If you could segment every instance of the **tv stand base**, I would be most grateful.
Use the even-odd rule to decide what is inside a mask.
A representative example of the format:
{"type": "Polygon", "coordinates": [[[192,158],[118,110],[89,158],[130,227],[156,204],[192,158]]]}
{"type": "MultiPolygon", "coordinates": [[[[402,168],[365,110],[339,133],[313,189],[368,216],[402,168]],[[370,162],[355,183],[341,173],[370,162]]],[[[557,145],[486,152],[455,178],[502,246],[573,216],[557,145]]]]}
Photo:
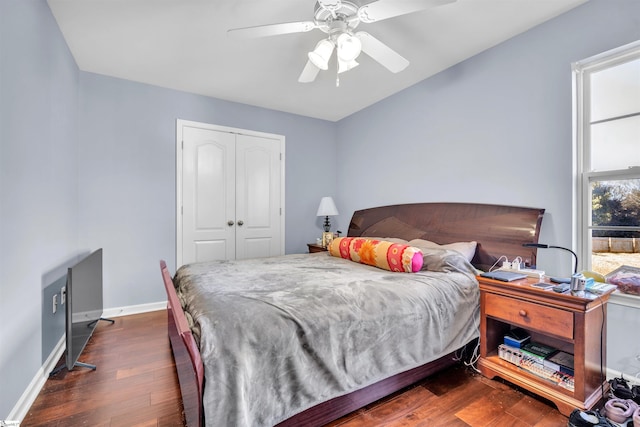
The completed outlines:
{"type": "Polygon", "coordinates": [[[102,320],[102,321],[106,321],[112,323],[110,324],[114,324],[115,322],[115,321],[111,319],[105,318],[100,317],[100,318],[94,321],[91,322],[86,326],[91,328],[92,327],[98,322],[102,320]]]}
{"type": "MultiPolygon", "coordinates": [[[[92,370],[96,370],[98,368],[94,365],[77,361],[76,361],[72,368],[77,366],[82,367],[88,368],[92,370]]],[[[86,327],[91,327],[101,320],[109,322],[114,325],[115,321],[111,319],[101,317],[96,320],[89,323],[86,327]]],[[[66,367],[66,364],[57,367],[50,372],[49,377],[50,378],[55,375],[66,367]]]]}

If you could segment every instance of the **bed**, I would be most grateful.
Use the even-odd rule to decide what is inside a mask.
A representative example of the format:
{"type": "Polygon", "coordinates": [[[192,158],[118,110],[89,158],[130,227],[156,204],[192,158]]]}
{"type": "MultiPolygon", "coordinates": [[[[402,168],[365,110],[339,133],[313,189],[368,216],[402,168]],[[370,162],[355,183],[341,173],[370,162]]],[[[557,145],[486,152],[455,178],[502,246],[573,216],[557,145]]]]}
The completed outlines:
{"type": "Polygon", "coordinates": [[[289,255],[264,259],[199,263],[180,267],[172,279],[164,261],[159,262],[168,298],[168,332],[181,386],[186,425],[239,425],[320,426],[405,387],[454,363],[454,352],[478,337],[479,295],[475,279],[476,269],[488,270],[502,255],[512,259],[518,256],[535,264],[535,248],[523,248],[522,243],[537,243],[544,209],[466,203],[421,203],[364,209],[354,212],[347,236],[404,242],[422,249],[424,268],[414,273],[397,273],[326,253],[289,255]]]}

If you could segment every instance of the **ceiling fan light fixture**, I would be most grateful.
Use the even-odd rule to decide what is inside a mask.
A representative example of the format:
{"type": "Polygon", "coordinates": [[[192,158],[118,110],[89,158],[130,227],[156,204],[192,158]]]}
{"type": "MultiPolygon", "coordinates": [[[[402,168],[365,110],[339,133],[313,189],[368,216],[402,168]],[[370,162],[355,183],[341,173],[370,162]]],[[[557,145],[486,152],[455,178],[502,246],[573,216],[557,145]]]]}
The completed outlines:
{"type": "Polygon", "coordinates": [[[337,54],[339,58],[343,61],[348,62],[354,61],[360,55],[362,48],[362,44],[359,38],[354,36],[347,33],[342,33],[337,39],[337,54]]]}
{"type": "Polygon", "coordinates": [[[317,67],[322,70],[328,70],[328,63],[334,49],[334,43],[327,39],[322,39],[316,46],[314,50],[308,53],[308,57],[311,62],[317,67]]]}
{"type": "Polygon", "coordinates": [[[358,66],[359,64],[356,60],[348,61],[343,61],[342,59],[338,58],[338,72],[339,74],[350,70],[358,66]]]}

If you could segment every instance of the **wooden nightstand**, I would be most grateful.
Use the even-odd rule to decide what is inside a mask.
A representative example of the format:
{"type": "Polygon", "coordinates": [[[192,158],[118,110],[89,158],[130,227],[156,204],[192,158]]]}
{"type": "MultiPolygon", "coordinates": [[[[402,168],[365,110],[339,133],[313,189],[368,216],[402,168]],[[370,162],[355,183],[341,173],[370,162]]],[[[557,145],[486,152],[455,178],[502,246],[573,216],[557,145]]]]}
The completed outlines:
{"type": "Polygon", "coordinates": [[[309,243],[307,244],[309,252],[310,253],[322,252],[327,251],[327,248],[324,247],[320,245],[313,243],[309,243]]]}
{"type": "Polygon", "coordinates": [[[608,294],[597,296],[591,294],[581,297],[531,287],[540,280],[525,279],[509,283],[478,277],[480,288],[481,319],[480,326],[480,356],[478,367],[482,374],[489,378],[497,376],[552,401],[563,415],[569,416],[574,408],[590,409],[596,405],[608,389],[605,372],[606,368],[606,318],[608,294]],[[503,343],[504,336],[512,327],[521,327],[531,334],[531,341],[545,344],[574,355],[574,391],[568,390],[500,358],[497,351],[499,345],[503,343]]]}

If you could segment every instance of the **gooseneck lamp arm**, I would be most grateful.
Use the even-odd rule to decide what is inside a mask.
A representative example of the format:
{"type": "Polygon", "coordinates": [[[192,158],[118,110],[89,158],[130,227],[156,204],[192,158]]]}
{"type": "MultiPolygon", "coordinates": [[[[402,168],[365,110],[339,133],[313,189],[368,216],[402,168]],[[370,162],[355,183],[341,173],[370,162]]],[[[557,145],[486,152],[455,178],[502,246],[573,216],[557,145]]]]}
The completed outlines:
{"type": "Polygon", "coordinates": [[[576,253],[570,249],[563,247],[544,244],[534,243],[525,243],[521,246],[525,247],[544,248],[552,248],[564,250],[571,253],[573,255],[574,259],[574,274],[578,273],[577,272],[578,262],[578,258],[576,253]]]}

